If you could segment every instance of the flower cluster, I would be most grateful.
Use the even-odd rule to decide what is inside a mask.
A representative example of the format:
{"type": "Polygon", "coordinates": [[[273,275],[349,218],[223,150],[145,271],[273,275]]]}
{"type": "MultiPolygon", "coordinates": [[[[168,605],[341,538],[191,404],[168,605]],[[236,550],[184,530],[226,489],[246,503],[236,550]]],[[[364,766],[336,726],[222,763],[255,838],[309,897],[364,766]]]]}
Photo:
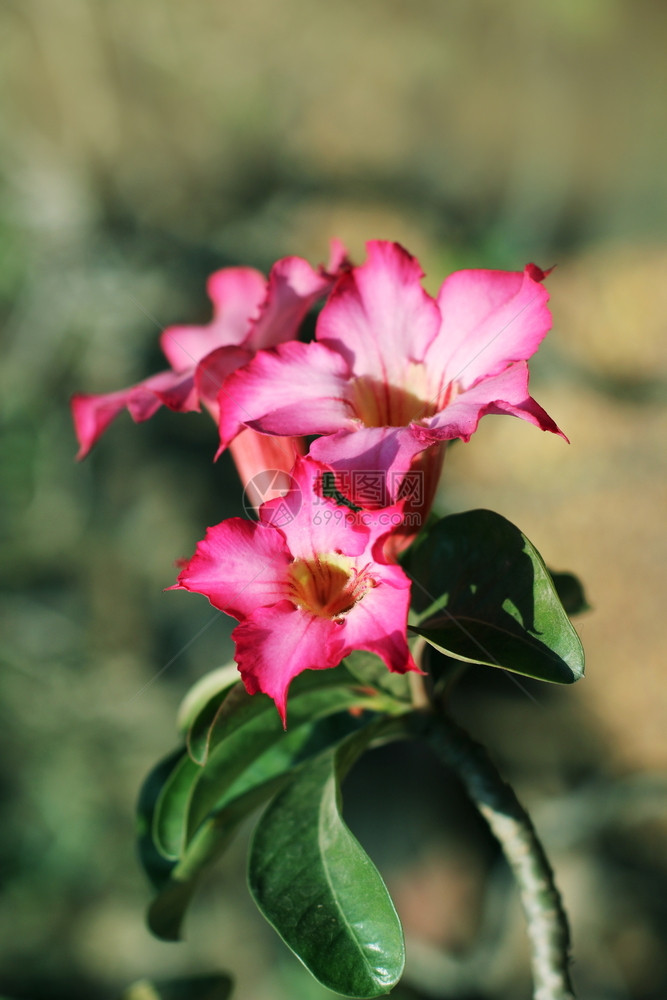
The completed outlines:
{"type": "Polygon", "coordinates": [[[394,671],[418,670],[405,643],[410,584],[394,557],[417,535],[432,503],[448,439],[469,440],[484,414],[511,414],[563,436],[554,422],[530,395],[528,363],[551,325],[543,271],[530,263],[523,272],[461,270],[446,277],[435,299],[425,292],[418,261],[397,243],[372,241],[365,264],[352,266],[342,245],[334,241],[329,265],[315,269],[298,257],[277,261],[267,278],[251,268],[228,268],[213,274],[207,287],[215,312],[207,327],[169,327],[160,342],[171,368],[123,391],[101,396],[75,396],[71,404],[82,458],[123,407],[136,421],[146,420],[163,404],[178,412],[207,408],[219,427],[220,452],[229,446],[244,483],[266,468],[284,473],[298,502],[286,518],[284,497],[260,504],[258,523],[234,517],[210,529],[174,587],[205,594],[214,606],[235,618],[236,659],[248,692],[264,691],[274,699],[284,721],[289,683],[301,670],[331,668],[354,649],[372,650],[394,671]],[[297,340],[306,313],[324,299],[312,342],[297,340]],[[306,458],[304,438],[314,437],[306,458]]]}

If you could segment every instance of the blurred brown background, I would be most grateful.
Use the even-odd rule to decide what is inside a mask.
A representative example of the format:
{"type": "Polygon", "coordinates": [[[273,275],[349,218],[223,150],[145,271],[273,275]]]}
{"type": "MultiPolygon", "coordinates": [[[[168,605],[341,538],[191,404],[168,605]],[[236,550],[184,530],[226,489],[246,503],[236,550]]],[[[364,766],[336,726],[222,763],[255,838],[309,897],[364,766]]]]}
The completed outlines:
{"type": "MultiPolygon", "coordinates": [[[[159,944],[142,927],[148,893],[133,855],[133,802],[144,773],[172,745],[174,710],[190,682],[229,657],[229,625],[194,596],[161,593],[208,524],[240,511],[240,489],[227,462],[211,465],[216,433],[206,417],[162,414],[138,428],[122,416],[85,463],[77,467],[67,404],[70,393],[118,389],[160,368],[157,331],[170,323],[207,320],[204,278],[218,266],[243,263],[263,268],[285,253],[325,260],[330,236],[340,236],[360,261],[366,238],[397,238],[422,260],[431,292],[449,270],[462,266],[521,268],[529,259],[550,267],[554,328],[533,366],[533,392],[569,435],[571,446],[516,421],[486,418],[471,444],[449,450],[439,502],[442,512],[489,506],[518,523],[555,569],[572,569],[584,579],[593,610],[578,622],[588,655],[588,678],[570,690],[530,686],[530,697],[493,671],[470,671],[455,707],[521,790],[553,855],[574,923],[577,984],[582,998],[660,1000],[667,994],[665,816],[667,747],[663,629],[667,571],[667,319],[666,5],[643,0],[349,2],[168,0],[7,0],[1,5],[0,232],[3,584],[0,696],[0,790],[3,794],[0,990],[16,998],[111,998],[138,976],[227,968],[238,976],[237,995],[259,1000],[320,1000],[329,994],[312,983],[255,914],[243,887],[244,848],[239,844],[194,908],[186,945],[159,944]]],[[[521,919],[494,850],[454,789],[421,758],[379,756],[364,775],[380,789],[369,817],[357,804],[369,796],[362,772],[350,781],[350,811],[392,884],[408,932],[409,974],[396,997],[518,998],[529,997],[521,919]]]]}

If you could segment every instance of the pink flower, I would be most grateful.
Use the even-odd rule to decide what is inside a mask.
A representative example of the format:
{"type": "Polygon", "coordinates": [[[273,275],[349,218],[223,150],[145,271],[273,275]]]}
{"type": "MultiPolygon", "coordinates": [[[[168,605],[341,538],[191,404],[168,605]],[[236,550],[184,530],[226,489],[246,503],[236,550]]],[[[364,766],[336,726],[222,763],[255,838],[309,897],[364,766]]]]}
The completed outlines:
{"type": "Polygon", "coordinates": [[[232,635],[236,643],[235,657],[248,693],[264,692],[273,698],[285,725],[287,692],[292,679],[306,669],[326,669],[335,666],[355,648],[375,652],[393,672],[419,671],[407,647],[406,630],[411,584],[400,567],[387,563],[382,556],[382,540],[401,517],[400,507],[356,514],[321,495],[318,483],[327,467],[307,458],[298,460],[292,473],[296,487],[290,497],[273,499],[261,506],[259,523],[233,517],[209,529],[173,588],[205,594],[213,606],[240,621],[232,635]]]}
{"type": "Polygon", "coordinates": [[[127,389],[103,395],[74,395],[71,404],[75,428],[80,446],[77,458],[82,459],[118,413],[125,407],[136,422],[148,420],[163,404],[178,412],[199,411],[203,403],[217,422],[227,400],[222,385],[226,377],[250,360],[258,350],[273,347],[296,336],[300,325],[311,306],[330,290],[337,274],[347,265],[345,250],[338,241],[332,241],[331,259],[327,269],[314,269],[303,259],[296,257],[283,258],[274,264],[267,279],[258,271],[245,267],[225,268],[211,275],[206,286],[213,305],[213,320],[206,326],[176,326],[165,329],[160,338],[161,347],[171,367],[127,389]]]}
{"type": "Polygon", "coordinates": [[[531,263],[523,273],[482,270],[459,270],[445,280],[435,300],[420,286],[423,274],[417,261],[398,244],[378,241],[368,243],[368,262],[342,274],[319,317],[314,343],[287,342],[257,354],[251,363],[225,380],[223,394],[232,401],[220,411],[221,448],[227,445],[242,424],[272,435],[323,435],[311,444],[310,455],[338,470],[386,470],[390,501],[396,499],[401,478],[414,462],[422,468],[432,493],[438,477],[415,457],[426,448],[439,469],[443,454],[442,443],[454,438],[469,439],[484,414],[503,413],[518,416],[542,428],[562,435],[555,423],[528,393],[528,361],[552,324],[541,270],[531,263]]]}

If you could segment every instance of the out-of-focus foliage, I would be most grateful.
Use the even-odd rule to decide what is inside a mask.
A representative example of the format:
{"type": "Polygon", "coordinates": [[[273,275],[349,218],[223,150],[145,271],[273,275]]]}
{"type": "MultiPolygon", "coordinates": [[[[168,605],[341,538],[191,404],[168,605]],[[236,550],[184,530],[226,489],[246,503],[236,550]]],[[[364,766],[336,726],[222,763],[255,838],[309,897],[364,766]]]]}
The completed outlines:
{"type": "MultiPolygon", "coordinates": [[[[470,445],[451,447],[439,500],[442,513],[489,506],[520,526],[552,565],[581,575],[593,610],[578,623],[588,655],[587,680],[563,692],[518,688],[502,674],[472,667],[454,705],[535,809],[573,918],[580,995],[660,1000],[665,996],[665,786],[654,774],[667,763],[663,669],[667,486],[664,234],[667,199],[664,122],[666,8],[646,0],[463,2],[267,3],[7,0],[0,10],[0,337],[2,641],[0,683],[0,789],[5,807],[1,829],[0,992],[24,1000],[114,998],[134,980],[174,978],[230,969],[239,995],[259,1000],[321,1000],[325,995],[272,939],[242,887],[245,846],[232,846],[217,883],[192,908],[186,946],[155,942],[142,925],[148,893],[133,854],[133,806],[143,774],[171,745],[178,699],[197,676],[230,658],[229,624],[202,601],[161,591],[175,580],[174,559],[190,554],[204,527],[240,510],[241,491],[226,460],[212,465],[216,431],[206,417],[161,413],[139,428],[123,415],[85,463],[76,467],[67,396],[122,387],[158,368],[157,333],[169,323],[206,320],[205,277],[214,268],[239,262],[265,268],[287,252],[324,260],[330,235],[342,236],[359,260],[365,238],[397,238],[420,257],[433,291],[447,270],[471,264],[519,268],[529,259],[557,267],[548,279],[556,325],[535,366],[536,395],[572,439],[571,448],[515,421],[486,420],[470,445]]],[[[362,771],[352,772],[346,794],[351,823],[384,873],[407,930],[407,979],[394,996],[527,997],[521,925],[491,843],[446,776],[399,746],[374,758],[394,811],[367,801],[362,771]]]]}

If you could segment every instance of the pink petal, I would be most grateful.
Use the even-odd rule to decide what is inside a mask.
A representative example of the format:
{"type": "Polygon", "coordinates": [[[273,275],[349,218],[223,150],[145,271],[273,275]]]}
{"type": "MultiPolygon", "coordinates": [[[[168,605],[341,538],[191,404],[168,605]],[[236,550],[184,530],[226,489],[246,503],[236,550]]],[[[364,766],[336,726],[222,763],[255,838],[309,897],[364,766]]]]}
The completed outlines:
{"type": "Polygon", "coordinates": [[[163,404],[180,413],[199,409],[191,372],[178,373],[166,371],[153,376],[127,389],[103,395],[76,395],[72,397],[71,407],[75,430],[80,446],[77,459],[83,458],[117,415],[126,407],[135,422],[141,422],[150,418],[163,404]]]}
{"type": "Polygon", "coordinates": [[[305,316],[318,299],[328,292],[333,282],[332,276],[317,271],[304,259],[297,257],[287,257],[276,262],[270,270],[266,294],[259,316],[253,325],[246,343],[255,351],[272,347],[295,338],[305,316]]]}
{"type": "Polygon", "coordinates": [[[401,385],[407,361],[423,361],[426,350],[439,330],[440,316],[436,303],[423,289],[420,283],[423,273],[416,259],[398,244],[382,241],[372,241],[367,244],[368,258],[366,263],[342,275],[334,289],[318,320],[316,337],[319,341],[340,352],[347,358],[355,375],[370,375],[383,382],[401,385]]]}
{"type": "Polygon", "coordinates": [[[460,438],[467,441],[476,429],[482,416],[490,413],[514,415],[523,418],[545,430],[553,431],[566,439],[555,423],[529,394],[528,386],[529,374],[527,362],[521,361],[512,365],[500,374],[490,378],[482,379],[473,387],[461,393],[449,404],[432,418],[412,427],[414,434],[424,445],[439,441],[460,438]]]}
{"type": "MultiPolygon", "coordinates": [[[[149,377],[141,383],[139,387],[152,393],[165,405],[170,409],[177,412],[199,411],[200,407],[194,384],[192,371],[178,372],[166,371],[149,377]]],[[[144,398],[143,393],[138,393],[128,399],[127,408],[134,420],[138,422],[148,419],[155,411],[149,400],[144,398]]]]}
{"type": "Polygon", "coordinates": [[[210,352],[220,346],[220,339],[213,324],[197,326],[171,326],[164,329],[160,336],[160,346],[173,370],[180,372],[193,369],[210,352]]]}
{"type": "Polygon", "coordinates": [[[204,403],[216,422],[219,421],[219,406],[222,388],[226,379],[236,370],[249,362],[252,358],[252,353],[244,348],[234,347],[221,347],[212,351],[203,358],[196,367],[194,378],[195,387],[200,401],[204,403]]]}
{"type": "Polygon", "coordinates": [[[341,626],[329,619],[316,616],[294,606],[291,602],[283,601],[273,607],[260,607],[234,630],[232,637],[236,643],[235,657],[247,690],[251,695],[261,690],[274,700],[285,726],[288,688],[293,678],[306,669],[326,669],[336,666],[344,656],[341,626]]]}
{"type": "Polygon", "coordinates": [[[340,355],[317,343],[304,344],[295,341],[280,346],[272,351],[261,351],[249,364],[225,381],[219,399],[221,415],[220,422],[221,448],[225,447],[244,423],[264,432],[285,435],[303,435],[323,433],[357,425],[350,406],[349,368],[340,355]]]}
{"type": "Polygon", "coordinates": [[[345,617],[343,627],[346,655],[354,649],[362,649],[378,654],[392,672],[404,673],[408,671],[421,672],[415,663],[409,650],[406,639],[407,619],[410,601],[410,581],[398,566],[379,566],[375,564],[370,571],[376,582],[376,586],[366,592],[345,617]]]}
{"type": "Polygon", "coordinates": [[[291,554],[298,559],[311,559],[325,553],[340,553],[350,556],[357,556],[364,552],[369,544],[370,534],[368,529],[347,507],[339,506],[332,500],[322,495],[322,476],[331,470],[308,457],[297,459],[291,473],[292,483],[292,495],[288,498],[287,506],[292,513],[291,518],[283,515],[286,504],[279,498],[263,503],[259,510],[260,521],[279,527],[285,538],[291,554]]]}
{"type": "MultiPolygon", "coordinates": [[[[80,446],[76,457],[79,461],[86,456],[98,439],[121,410],[125,408],[128,390],[102,395],[74,395],[70,402],[75,431],[80,446]]],[[[153,397],[156,411],[161,405],[160,401],[153,397]]]]}
{"type": "Polygon", "coordinates": [[[438,295],[438,303],[442,316],[442,326],[426,357],[426,363],[433,372],[441,372],[441,389],[454,380],[467,389],[482,377],[496,375],[513,362],[527,359],[534,354],[551,325],[551,315],[547,305],[549,295],[541,282],[545,274],[533,265],[529,265],[523,273],[485,270],[464,270],[456,272],[445,279],[438,295]]]}
{"type": "Polygon", "coordinates": [[[411,428],[381,427],[377,428],[362,428],[351,431],[343,430],[338,433],[318,438],[310,445],[310,454],[316,459],[327,464],[339,474],[348,473],[340,490],[347,498],[362,506],[383,508],[394,501],[403,478],[410,467],[414,456],[425,448],[424,443],[417,439],[411,428]],[[349,493],[343,488],[346,482],[349,486],[349,493]]]}
{"type": "Polygon", "coordinates": [[[225,344],[241,344],[248,334],[250,321],[255,319],[267,294],[267,279],[260,271],[249,267],[231,267],[222,269],[210,275],[207,282],[207,292],[214,305],[214,323],[224,325],[227,332],[225,344]]]}
{"type": "Polygon", "coordinates": [[[240,620],[251,614],[260,605],[272,605],[285,598],[288,587],[288,567],[292,560],[281,533],[273,528],[240,518],[231,518],[207,530],[205,539],[199,542],[194,555],[179,575],[177,584],[168,589],[183,589],[205,595],[213,606],[240,620]]]}
{"type": "Polygon", "coordinates": [[[209,324],[197,326],[173,326],[165,329],[160,338],[161,347],[171,366],[177,371],[182,371],[195,365],[216,348],[224,346],[238,346],[244,342],[249,333],[252,319],[256,318],[267,293],[267,281],[261,273],[251,268],[240,267],[221,269],[208,278],[207,290],[214,306],[214,319],[209,324]]]}

